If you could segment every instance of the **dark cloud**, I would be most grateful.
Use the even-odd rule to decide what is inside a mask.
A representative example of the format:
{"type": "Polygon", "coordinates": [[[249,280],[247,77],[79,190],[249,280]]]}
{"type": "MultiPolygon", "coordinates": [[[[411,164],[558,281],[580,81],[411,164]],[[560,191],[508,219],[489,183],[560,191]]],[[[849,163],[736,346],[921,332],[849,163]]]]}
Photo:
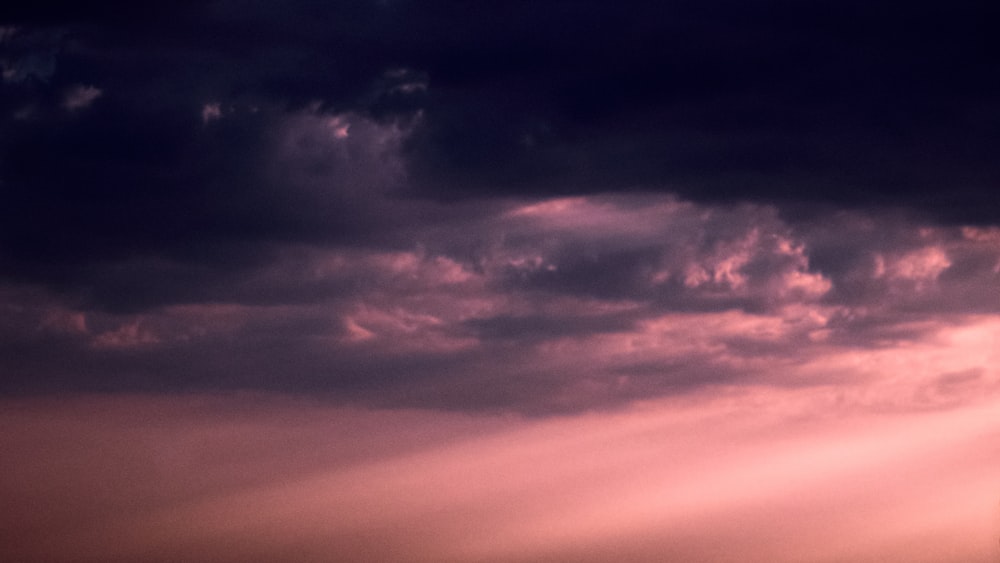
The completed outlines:
{"type": "MultiPolygon", "coordinates": [[[[653,187],[705,200],[803,201],[912,206],[951,221],[989,222],[997,218],[991,191],[998,177],[990,151],[998,134],[995,98],[1000,86],[992,69],[995,38],[986,24],[993,10],[979,2],[735,2],[718,0],[694,3],[515,2],[492,6],[445,2],[341,2],[327,6],[292,3],[272,6],[240,2],[192,3],[143,17],[124,6],[14,10],[6,18],[15,25],[44,26],[63,34],[53,87],[84,79],[146,108],[174,109],[198,107],[207,100],[269,102],[301,107],[316,100],[338,110],[356,110],[383,117],[423,111],[424,119],[408,143],[413,182],[423,194],[446,197],[525,193],[559,193],[653,187]]],[[[107,141],[124,147],[125,139],[111,135],[107,141]]]]}
{"type": "Polygon", "coordinates": [[[981,6],[922,3],[710,2],[605,6],[558,3],[522,5],[498,16],[487,11],[454,21],[464,30],[453,34],[422,34],[441,46],[425,64],[432,83],[427,125],[414,137],[415,169],[428,187],[455,196],[499,190],[554,193],[661,186],[701,200],[811,201],[855,205],[910,205],[952,220],[990,221],[996,210],[989,195],[997,174],[987,150],[997,134],[995,118],[985,118],[999,85],[989,70],[992,36],[979,19],[981,6]]]}
{"type": "Polygon", "coordinates": [[[566,317],[535,315],[517,316],[507,315],[485,318],[471,319],[465,323],[478,337],[488,340],[516,340],[521,342],[538,340],[616,332],[633,328],[635,321],[630,314],[616,314],[566,317]]]}
{"type": "Polygon", "coordinates": [[[253,388],[308,391],[367,402],[469,408],[572,409],[736,381],[762,381],[765,361],[803,362],[837,347],[868,349],[920,341],[969,315],[995,314],[999,168],[991,151],[1000,139],[995,33],[986,24],[997,10],[978,2],[709,2],[344,2],[328,3],[189,2],[147,10],[113,2],[82,5],[45,2],[0,11],[0,290],[10,315],[1,323],[7,390],[253,388]]]}
{"type": "Polygon", "coordinates": [[[806,202],[913,207],[949,221],[992,222],[997,216],[992,189],[998,178],[990,148],[997,140],[996,73],[990,71],[993,37],[980,4],[734,2],[616,3],[545,2],[479,6],[450,2],[358,2],[331,5],[192,2],[148,14],[115,2],[84,9],[67,3],[7,12],[4,144],[2,176],[8,197],[4,245],[10,253],[83,260],[128,252],[171,252],[207,238],[271,238],[315,231],[316,211],[332,232],[352,232],[349,220],[288,194],[285,179],[263,178],[259,163],[272,157],[273,131],[284,117],[315,102],[320,113],[356,112],[377,120],[418,118],[405,142],[406,185],[417,194],[449,198],[525,194],[585,193],[650,188],[708,201],[806,202]],[[68,90],[82,87],[99,88],[102,96],[84,111],[68,112],[59,107],[68,90]],[[208,103],[227,117],[206,128],[199,118],[208,103]]]}
{"type": "Polygon", "coordinates": [[[334,128],[330,116],[306,112],[279,119],[273,115],[240,115],[203,123],[192,107],[187,116],[172,112],[154,120],[148,115],[108,115],[95,109],[77,122],[61,122],[42,132],[27,134],[9,151],[13,158],[6,168],[8,207],[4,207],[0,234],[6,242],[0,255],[15,280],[42,281],[62,291],[83,290],[99,304],[113,308],[142,304],[200,301],[213,294],[212,286],[229,285],[272,259],[274,244],[358,242],[371,241],[382,221],[394,219],[395,211],[380,203],[399,172],[398,160],[390,151],[398,136],[391,130],[346,117],[334,128]],[[337,138],[336,128],[350,128],[350,138],[337,138]]]}

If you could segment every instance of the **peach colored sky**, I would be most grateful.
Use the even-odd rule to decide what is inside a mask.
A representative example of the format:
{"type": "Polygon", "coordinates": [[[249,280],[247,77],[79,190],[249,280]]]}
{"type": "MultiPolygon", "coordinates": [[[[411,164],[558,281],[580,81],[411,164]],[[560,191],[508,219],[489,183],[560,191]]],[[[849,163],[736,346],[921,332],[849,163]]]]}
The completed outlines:
{"type": "MultiPolygon", "coordinates": [[[[405,561],[866,561],[995,562],[1000,534],[1000,441],[997,341],[1000,323],[989,318],[942,330],[935,340],[905,350],[878,350],[829,358],[822,368],[842,370],[864,384],[789,388],[733,385],[614,409],[551,417],[337,407],[319,401],[256,394],[83,396],[5,400],[0,418],[4,429],[0,523],[5,559],[23,561],[247,561],[251,560],[340,561],[384,560],[405,561]]],[[[819,366],[804,364],[793,369],[809,373],[819,366]]]]}

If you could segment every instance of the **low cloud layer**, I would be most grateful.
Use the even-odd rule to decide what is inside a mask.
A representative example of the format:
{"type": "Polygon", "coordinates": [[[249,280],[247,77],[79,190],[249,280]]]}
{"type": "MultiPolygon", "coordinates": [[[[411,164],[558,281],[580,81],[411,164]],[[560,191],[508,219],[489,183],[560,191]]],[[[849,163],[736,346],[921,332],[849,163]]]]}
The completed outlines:
{"type": "MultiPolygon", "coordinates": [[[[788,223],[773,207],[702,205],[655,193],[451,204],[402,201],[386,193],[352,194],[347,187],[326,195],[321,184],[302,181],[304,197],[331,198],[360,219],[415,213],[426,219],[382,228],[363,243],[268,240],[266,252],[239,264],[215,263],[197,256],[137,257],[90,264],[72,287],[8,284],[5,328],[12,376],[5,381],[10,391],[75,390],[262,389],[313,393],[368,403],[457,408],[576,409],[686,391],[709,385],[774,381],[772,362],[789,367],[843,353],[920,346],[945,332],[991,319],[999,305],[993,297],[1000,272],[1000,246],[995,228],[932,226],[894,215],[840,211],[820,223],[788,223]]],[[[335,167],[338,145],[321,145],[335,167]]],[[[338,143],[336,130],[323,129],[324,142],[338,143]]],[[[325,120],[309,114],[307,132],[325,120]]]]}

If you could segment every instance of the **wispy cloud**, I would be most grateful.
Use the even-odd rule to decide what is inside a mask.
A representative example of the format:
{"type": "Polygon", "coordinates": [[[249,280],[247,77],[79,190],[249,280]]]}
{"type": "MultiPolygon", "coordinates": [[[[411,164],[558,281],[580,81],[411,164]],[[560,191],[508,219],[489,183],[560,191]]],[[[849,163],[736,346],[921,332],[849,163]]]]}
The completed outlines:
{"type": "Polygon", "coordinates": [[[70,89],[65,95],[63,101],[63,107],[70,111],[76,111],[88,107],[103,94],[102,90],[91,85],[77,85],[70,89]]]}

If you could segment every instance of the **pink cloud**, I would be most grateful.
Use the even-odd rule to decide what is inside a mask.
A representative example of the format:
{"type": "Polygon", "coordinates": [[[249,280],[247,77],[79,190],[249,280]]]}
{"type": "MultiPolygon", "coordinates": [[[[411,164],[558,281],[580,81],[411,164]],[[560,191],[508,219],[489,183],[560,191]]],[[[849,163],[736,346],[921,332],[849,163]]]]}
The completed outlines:
{"type": "Polygon", "coordinates": [[[92,341],[94,346],[100,348],[129,348],[159,344],[161,339],[149,329],[145,327],[142,319],[136,319],[125,323],[115,329],[104,332],[95,336],[92,341]]]}
{"type": "Polygon", "coordinates": [[[88,107],[103,94],[102,90],[91,85],[76,85],[65,94],[63,102],[63,107],[70,111],[76,111],[88,107]]]}
{"type": "MultiPolygon", "coordinates": [[[[995,307],[996,265],[1000,251],[989,229],[926,227],[899,219],[887,221],[885,238],[874,240],[864,216],[833,216],[837,228],[786,225],[773,209],[758,206],[712,207],[651,194],[503,202],[470,212],[462,221],[448,215],[413,230],[405,243],[358,248],[288,242],[272,249],[270,260],[225,283],[224,302],[211,300],[163,306],[138,313],[100,311],[49,302],[42,295],[20,307],[21,323],[99,354],[96,369],[167,371],[157,366],[167,358],[190,365],[200,379],[240,386],[240,379],[283,387],[332,390],[380,381],[379,400],[412,404],[498,406],[529,412],[591,408],[725,384],[823,385],[839,376],[833,366],[847,366],[851,378],[870,377],[871,389],[882,389],[878,371],[856,370],[851,362],[890,360],[878,350],[901,351],[933,367],[926,380],[948,373],[964,373],[990,363],[942,362],[914,350],[931,350],[950,328],[979,324],[995,307]],[[413,370],[409,377],[387,376],[399,369],[413,370]],[[453,225],[461,225],[462,237],[454,237],[453,225]],[[829,253],[847,253],[832,262],[829,253]]],[[[317,109],[304,111],[288,129],[288,159],[299,153],[296,138],[317,154],[364,149],[387,131],[358,117],[343,117],[356,125],[348,139],[331,138],[326,116],[317,109]]],[[[928,382],[925,397],[945,397],[928,382]]],[[[432,216],[443,211],[429,203],[421,212],[432,216]]]]}
{"type": "Polygon", "coordinates": [[[203,123],[207,123],[211,121],[217,120],[222,118],[222,111],[221,104],[217,102],[211,102],[203,105],[201,112],[201,118],[203,123]]]}

